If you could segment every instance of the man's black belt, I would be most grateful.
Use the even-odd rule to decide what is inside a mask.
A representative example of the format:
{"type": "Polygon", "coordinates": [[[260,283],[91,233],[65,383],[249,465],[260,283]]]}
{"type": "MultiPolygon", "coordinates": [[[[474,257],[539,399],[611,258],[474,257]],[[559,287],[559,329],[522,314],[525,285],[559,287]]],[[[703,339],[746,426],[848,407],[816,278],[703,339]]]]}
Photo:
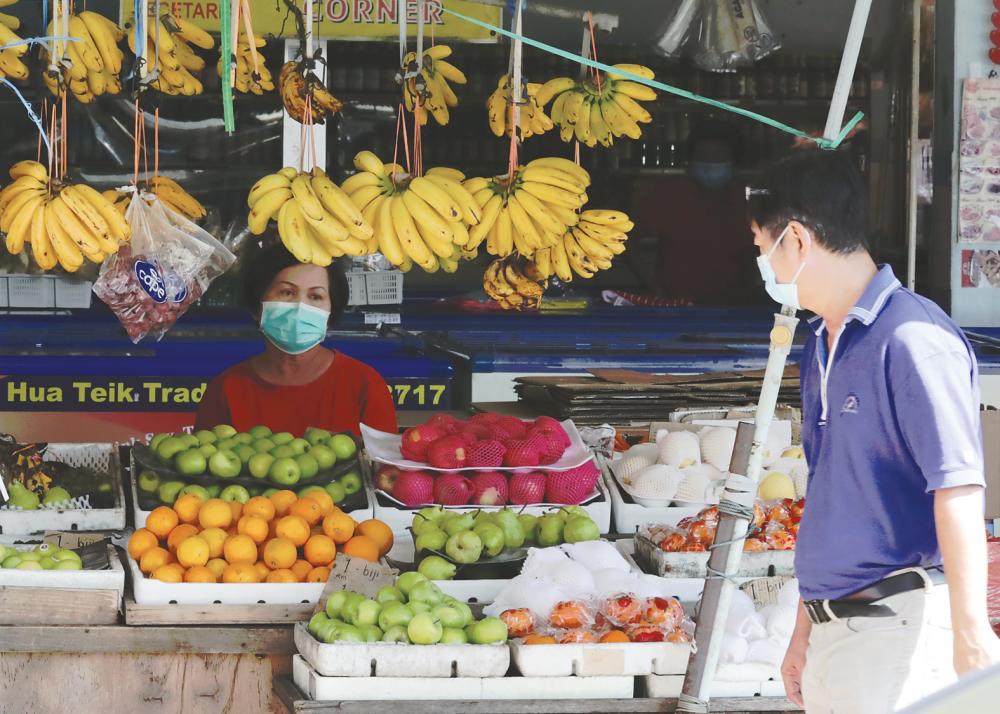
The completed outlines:
{"type": "MultiPolygon", "coordinates": [[[[911,570],[889,576],[866,588],[841,599],[831,600],[808,600],[803,602],[807,614],[812,624],[821,624],[853,617],[892,617],[897,613],[887,605],[876,604],[881,600],[896,595],[924,588],[926,584],[925,577],[918,572],[911,570]]],[[[926,572],[932,583],[944,582],[943,573],[938,569],[928,569],[926,572]]]]}

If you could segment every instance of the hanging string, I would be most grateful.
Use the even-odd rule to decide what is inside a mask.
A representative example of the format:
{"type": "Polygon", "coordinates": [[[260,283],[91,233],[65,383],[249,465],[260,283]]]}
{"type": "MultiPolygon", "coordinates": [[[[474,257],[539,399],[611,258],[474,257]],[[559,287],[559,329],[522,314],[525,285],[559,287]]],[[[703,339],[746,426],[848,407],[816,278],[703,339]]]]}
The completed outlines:
{"type": "Polygon", "coordinates": [[[133,185],[138,186],[140,149],[141,138],[139,130],[139,118],[140,112],[138,99],[136,99],[134,105],[133,140],[133,185]]]}
{"type": "MultiPolygon", "coordinates": [[[[596,35],[593,20],[593,13],[588,9],[587,14],[591,46],[591,58],[596,61],[598,60],[596,45],[596,35]]],[[[591,71],[596,83],[596,88],[600,94],[601,89],[601,78],[600,73],[595,67],[590,67],[591,71]]]]}
{"type": "MultiPolygon", "coordinates": [[[[258,54],[256,46],[256,39],[253,30],[251,9],[248,0],[240,0],[241,13],[250,53],[253,66],[253,75],[252,79],[256,82],[260,82],[260,70],[258,54]]],[[[233,40],[238,48],[238,36],[233,40]]]]}
{"type": "Polygon", "coordinates": [[[61,126],[62,148],[61,155],[62,159],[60,169],[60,178],[64,178],[68,171],[68,113],[67,108],[68,92],[64,92],[62,96],[61,119],[61,126]]]}
{"type": "Polygon", "coordinates": [[[156,107],[154,111],[154,177],[158,177],[159,173],[159,107],[156,107]]]}

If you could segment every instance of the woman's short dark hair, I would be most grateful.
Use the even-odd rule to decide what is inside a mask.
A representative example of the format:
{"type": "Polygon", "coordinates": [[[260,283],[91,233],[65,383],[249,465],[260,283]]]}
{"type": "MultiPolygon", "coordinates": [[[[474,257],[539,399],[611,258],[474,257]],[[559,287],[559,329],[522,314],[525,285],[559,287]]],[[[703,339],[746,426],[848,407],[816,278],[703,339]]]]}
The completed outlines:
{"type": "Polygon", "coordinates": [[[866,233],[868,200],[864,181],[845,150],[830,151],[816,148],[797,150],[763,170],[748,191],[748,205],[750,218],[763,228],[773,232],[782,230],[789,221],[796,220],[811,229],[820,245],[835,253],[846,254],[868,248],[866,233]]]}
{"type": "MultiPolygon", "coordinates": [[[[259,247],[252,245],[247,247],[248,254],[245,255],[241,272],[243,305],[254,315],[260,314],[263,298],[277,274],[286,268],[302,264],[280,243],[272,243],[259,247]]],[[[348,301],[348,287],[344,271],[336,260],[326,269],[329,280],[329,292],[331,303],[330,325],[335,324],[343,313],[348,301]]]]}

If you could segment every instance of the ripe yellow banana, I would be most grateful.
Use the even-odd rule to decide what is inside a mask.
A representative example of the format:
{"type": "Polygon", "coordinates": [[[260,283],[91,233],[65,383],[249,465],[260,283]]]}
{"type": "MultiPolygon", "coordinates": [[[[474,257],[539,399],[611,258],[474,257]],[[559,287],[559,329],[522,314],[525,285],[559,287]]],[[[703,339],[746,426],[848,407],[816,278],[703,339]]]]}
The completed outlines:
{"type": "MultiPolygon", "coordinates": [[[[291,178],[280,172],[274,174],[270,174],[259,179],[250,190],[248,195],[247,202],[248,207],[252,208],[255,202],[261,197],[277,188],[291,188],[291,178]]],[[[297,177],[297,171],[291,169],[295,174],[292,178],[297,177]]],[[[282,169],[283,173],[287,169],[282,169]]]]}
{"type": "MultiPolygon", "coordinates": [[[[80,183],[75,185],[76,192],[89,201],[91,205],[95,207],[108,226],[112,239],[117,242],[128,242],[131,237],[131,228],[125,219],[123,212],[119,212],[115,205],[104,196],[88,185],[80,183]]],[[[127,206],[130,200],[126,194],[123,198],[123,205],[127,206]]]]}
{"type": "Polygon", "coordinates": [[[413,220],[424,243],[439,257],[449,257],[454,249],[453,234],[446,221],[439,216],[427,203],[411,190],[406,190],[401,194],[403,203],[413,220]]]}
{"type": "Polygon", "coordinates": [[[469,234],[469,239],[465,247],[468,250],[475,250],[486,239],[496,222],[500,212],[503,207],[503,198],[498,194],[493,194],[482,208],[482,216],[480,222],[472,228],[469,234]]]}
{"type": "Polygon", "coordinates": [[[375,227],[379,250],[394,266],[401,266],[408,259],[396,234],[391,215],[391,207],[394,197],[386,197],[380,205],[375,227]]]}
{"type": "Polygon", "coordinates": [[[324,209],[310,182],[308,174],[301,174],[291,181],[291,188],[295,201],[302,210],[304,214],[315,220],[319,220],[323,218],[324,209]]]}
{"type": "Polygon", "coordinates": [[[252,234],[260,235],[265,231],[270,220],[276,217],[283,204],[292,198],[293,194],[290,188],[280,187],[258,197],[251,209],[248,216],[248,226],[252,234]]]}
{"type": "Polygon", "coordinates": [[[461,218],[467,225],[474,226],[479,222],[482,209],[464,186],[455,179],[439,173],[427,173],[426,179],[446,192],[461,212],[461,218]]]}
{"type": "Polygon", "coordinates": [[[390,203],[390,208],[393,226],[404,251],[413,261],[427,271],[434,269],[437,263],[431,251],[422,240],[401,196],[393,196],[390,203]]]}
{"type": "Polygon", "coordinates": [[[458,206],[445,191],[425,177],[415,177],[410,181],[409,188],[425,201],[447,221],[454,221],[461,220],[462,213],[458,206]]]}
{"type": "Polygon", "coordinates": [[[30,230],[31,222],[39,206],[43,205],[47,197],[43,192],[32,195],[16,214],[6,234],[5,240],[7,251],[14,255],[21,253],[25,242],[30,238],[30,230]]]}
{"type": "Polygon", "coordinates": [[[43,202],[36,210],[32,219],[31,230],[31,244],[32,256],[39,267],[44,270],[50,270],[57,265],[58,259],[48,233],[46,217],[49,212],[47,204],[43,202]]]}
{"type": "Polygon", "coordinates": [[[364,219],[359,209],[352,201],[350,196],[339,187],[320,169],[314,167],[311,185],[320,201],[336,218],[347,226],[352,236],[365,240],[373,236],[373,229],[364,219]]]}

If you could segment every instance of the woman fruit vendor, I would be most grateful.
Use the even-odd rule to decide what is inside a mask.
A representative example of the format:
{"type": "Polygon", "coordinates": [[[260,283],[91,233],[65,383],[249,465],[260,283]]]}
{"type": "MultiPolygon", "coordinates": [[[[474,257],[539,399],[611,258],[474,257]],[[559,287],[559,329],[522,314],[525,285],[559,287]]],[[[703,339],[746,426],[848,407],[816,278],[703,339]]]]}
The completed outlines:
{"type": "Polygon", "coordinates": [[[259,425],[300,435],[309,427],[359,434],[362,422],[381,431],[397,432],[397,422],[392,398],[384,379],[371,367],[340,352],[321,346],[328,329],[342,313],[347,301],[347,282],[337,263],[325,267],[301,263],[279,244],[261,249],[243,268],[243,300],[257,320],[265,338],[265,351],[228,369],[209,383],[196,417],[196,429],[207,429],[219,424],[230,424],[242,432],[259,425]]]}

